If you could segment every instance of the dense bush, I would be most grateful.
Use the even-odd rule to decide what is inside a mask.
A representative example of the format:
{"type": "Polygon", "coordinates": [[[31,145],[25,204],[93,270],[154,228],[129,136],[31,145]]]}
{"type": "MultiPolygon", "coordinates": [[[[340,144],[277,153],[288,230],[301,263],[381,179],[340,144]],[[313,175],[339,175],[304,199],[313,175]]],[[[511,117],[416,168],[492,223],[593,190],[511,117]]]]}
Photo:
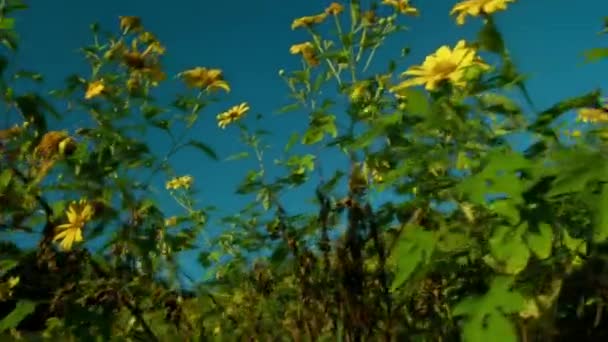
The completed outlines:
{"type": "MultiPolygon", "coordinates": [[[[223,220],[226,229],[204,245],[198,261],[214,275],[191,288],[184,288],[177,253],[196,249],[210,212],[196,203],[194,178],[173,172],[169,161],[185,147],[195,147],[212,159],[219,159],[207,144],[187,134],[207,105],[232,88],[219,69],[198,66],[177,75],[190,91],[178,96],[168,109],[153,98],[167,80],[162,67],[165,48],[137,17],[120,17],[118,34],[93,25],[94,44],[81,49],[92,70],[90,76],[71,75],[65,88],[45,94],[21,91],[23,82],[42,82],[42,74],[12,70],[18,43],[11,14],[27,7],[19,0],[1,1],[0,39],[6,48],[0,58],[0,96],[9,116],[19,116],[19,124],[0,130],[0,227],[7,232],[41,232],[35,250],[21,250],[13,241],[1,241],[0,332],[11,339],[188,341],[231,340],[537,341],[608,338],[604,315],[608,281],[605,275],[608,232],[608,162],[605,151],[607,108],[597,91],[561,101],[526,120],[532,108],[523,77],[513,62],[491,15],[508,9],[516,0],[465,0],[455,5],[451,14],[460,26],[473,19],[485,22],[477,40],[444,47],[409,69],[389,61],[385,73],[372,74],[366,69],[387,37],[403,28],[401,22],[420,13],[408,0],[387,0],[368,6],[357,0],[334,3],[318,14],[295,19],[291,29],[308,31],[311,40],[291,46],[290,52],[302,59],[302,70],[280,71],[294,102],[281,111],[303,110],[309,113],[309,126],[285,144],[286,158],[275,162],[286,171],[279,177],[270,177],[265,153],[267,132],[249,129],[239,120],[250,111],[248,102],[230,104],[217,118],[219,129],[237,128],[248,151],[231,158],[256,157],[260,168],[249,171],[236,192],[251,198],[251,205],[223,220]],[[280,195],[311,183],[318,211],[293,214],[282,205],[280,195]],[[184,210],[181,216],[165,216],[151,188],[160,175],[166,178],[166,192],[184,210]],[[569,132],[571,143],[565,143],[553,120],[574,109],[590,130],[569,132]],[[320,173],[319,154],[329,150],[346,155],[352,163],[331,175],[320,173]],[[158,156],[148,147],[143,131],[159,128],[173,142],[168,155],[158,156]],[[53,109],[58,102],[91,119],[75,131],[57,129],[67,112],[53,109]],[[535,142],[521,154],[505,142],[513,132],[527,132],[535,142]],[[399,194],[380,206],[371,205],[369,197],[380,192],[399,194]],[[94,252],[81,243],[102,235],[108,242],[94,252]],[[335,25],[336,37],[321,36],[321,25],[335,25]],[[378,5],[394,9],[388,17],[377,14],[378,5]],[[508,96],[515,88],[528,105],[508,96]]],[[[587,52],[590,60],[608,56],[606,48],[587,52]]]]}

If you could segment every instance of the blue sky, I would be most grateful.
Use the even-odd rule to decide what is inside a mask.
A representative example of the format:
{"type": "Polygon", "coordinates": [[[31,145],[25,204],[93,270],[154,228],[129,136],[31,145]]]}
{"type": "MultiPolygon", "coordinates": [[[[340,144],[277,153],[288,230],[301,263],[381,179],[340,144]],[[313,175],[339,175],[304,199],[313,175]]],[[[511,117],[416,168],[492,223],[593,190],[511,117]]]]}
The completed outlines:
{"type": "MultiPolygon", "coordinates": [[[[31,2],[31,8],[17,15],[17,28],[21,35],[21,47],[18,56],[18,66],[42,72],[46,77],[45,90],[60,87],[68,74],[75,72],[88,76],[90,71],[76,49],[91,42],[92,37],[88,28],[91,23],[98,22],[106,29],[116,29],[119,15],[141,16],[146,28],[155,33],[168,50],[163,63],[168,74],[172,75],[195,66],[220,67],[234,90],[221,102],[206,109],[193,131],[193,136],[213,146],[222,158],[243,151],[245,147],[237,143],[239,132],[235,126],[221,131],[215,124],[216,113],[243,101],[248,101],[253,111],[244,121],[249,125],[274,132],[268,142],[279,152],[293,131],[302,132],[307,122],[306,113],[298,112],[277,116],[272,113],[289,102],[287,88],[277,74],[279,69],[293,70],[300,67],[300,59],[289,54],[290,45],[309,39],[305,32],[290,30],[291,21],[298,16],[315,14],[323,10],[331,1],[235,0],[231,1],[175,0],[170,2],[150,0],[114,0],[98,1],[64,0],[59,3],[47,1],[31,2]],[[264,126],[258,127],[254,117],[257,112],[265,115],[264,126]]],[[[541,109],[565,97],[578,95],[606,85],[606,62],[583,64],[583,50],[608,45],[608,36],[599,36],[603,17],[608,15],[608,0],[581,0],[575,3],[567,0],[520,0],[510,6],[508,11],[497,15],[497,22],[516,63],[523,72],[531,75],[528,87],[536,106],[541,109]]],[[[412,52],[403,67],[421,62],[425,56],[445,44],[454,45],[459,39],[473,39],[481,24],[480,19],[469,19],[464,27],[458,27],[448,13],[456,1],[412,1],[420,10],[422,16],[403,20],[410,30],[393,37],[380,52],[372,67],[382,71],[389,57],[397,57],[401,48],[410,47],[412,52]]],[[[237,210],[247,202],[232,193],[235,186],[242,178],[245,170],[255,166],[254,161],[214,162],[204,157],[197,150],[185,150],[172,161],[178,173],[194,175],[201,205],[213,204],[229,212],[237,210]]],[[[163,180],[159,178],[157,186],[162,203],[169,211],[177,209],[165,193],[163,180]]],[[[347,167],[346,160],[324,155],[325,168],[347,167]]],[[[156,136],[149,136],[151,146],[160,152],[166,150],[166,141],[156,136]]],[[[285,199],[287,208],[301,208],[300,200],[293,196],[285,199]]],[[[168,85],[160,100],[168,101],[178,92],[168,85]]],[[[71,117],[67,128],[74,129],[79,119],[71,117]]],[[[186,261],[187,266],[196,272],[192,261],[186,261]]]]}

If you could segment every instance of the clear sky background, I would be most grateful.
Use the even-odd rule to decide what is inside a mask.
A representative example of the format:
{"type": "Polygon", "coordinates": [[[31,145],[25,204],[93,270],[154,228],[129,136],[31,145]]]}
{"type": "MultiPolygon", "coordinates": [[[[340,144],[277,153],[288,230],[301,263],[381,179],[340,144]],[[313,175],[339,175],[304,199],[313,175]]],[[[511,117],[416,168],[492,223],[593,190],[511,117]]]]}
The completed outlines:
{"type": "MultiPolygon", "coordinates": [[[[86,77],[90,71],[77,49],[93,41],[88,25],[98,21],[104,29],[116,29],[120,15],[140,16],[146,28],[154,33],[168,50],[162,64],[170,77],[186,69],[197,66],[222,68],[233,90],[220,104],[208,107],[193,130],[194,136],[215,148],[221,158],[243,151],[245,147],[237,143],[239,132],[235,126],[220,131],[214,120],[217,113],[243,101],[249,102],[251,111],[245,122],[256,128],[255,114],[262,113],[266,117],[263,128],[274,133],[268,142],[279,152],[293,131],[303,132],[307,122],[306,113],[297,112],[275,117],[276,110],[289,103],[287,88],[278,76],[278,69],[294,70],[300,67],[300,58],[289,54],[290,45],[309,39],[304,30],[291,31],[290,26],[293,18],[320,13],[332,1],[290,0],[236,0],[228,1],[184,0],[163,1],[149,0],[111,0],[99,1],[64,0],[60,1],[30,1],[31,8],[17,15],[17,29],[21,35],[21,46],[18,58],[18,66],[40,72],[46,76],[45,90],[61,87],[66,76],[75,71],[86,77]]],[[[529,91],[537,107],[542,109],[565,97],[578,95],[606,85],[608,63],[584,64],[582,52],[588,49],[608,45],[608,36],[598,36],[604,16],[608,16],[608,0],[519,0],[506,11],[495,16],[507,45],[521,71],[532,76],[528,83],[529,91]]],[[[403,20],[410,30],[394,36],[379,53],[373,67],[383,71],[389,58],[398,56],[401,48],[410,47],[412,52],[400,71],[412,64],[420,64],[425,56],[445,44],[453,46],[459,39],[474,39],[481,24],[481,19],[468,19],[466,26],[458,27],[448,12],[457,1],[447,0],[419,0],[412,3],[421,11],[421,16],[403,20]]],[[[214,162],[192,149],[182,151],[172,162],[178,173],[193,174],[202,205],[214,204],[228,212],[238,211],[248,200],[235,195],[233,190],[246,171],[255,166],[254,161],[214,162]]],[[[161,204],[172,214],[179,214],[164,188],[164,179],[158,179],[157,187],[161,204]]],[[[327,168],[347,167],[346,160],[323,156],[327,168]]],[[[149,136],[152,147],[161,153],[167,149],[164,138],[149,136]]],[[[189,273],[199,274],[192,253],[183,257],[189,273]]],[[[179,90],[165,84],[162,100],[169,101],[179,90]]],[[[287,208],[301,209],[301,200],[294,196],[285,199],[287,208]]],[[[70,113],[68,128],[74,129],[79,121],[75,113],[70,113]]]]}

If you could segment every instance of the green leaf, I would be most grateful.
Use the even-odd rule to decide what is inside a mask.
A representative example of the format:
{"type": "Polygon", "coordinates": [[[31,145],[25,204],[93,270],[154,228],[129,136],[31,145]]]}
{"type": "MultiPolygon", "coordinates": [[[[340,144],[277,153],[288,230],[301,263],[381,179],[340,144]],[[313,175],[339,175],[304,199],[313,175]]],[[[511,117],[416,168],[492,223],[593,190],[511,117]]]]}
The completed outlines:
{"type": "Polygon", "coordinates": [[[584,54],[586,62],[595,62],[602,59],[607,58],[608,58],[608,48],[594,48],[584,52],[584,54]]]}
{"type": "Polygon", "coordinates": [[[0,194],[7,188],[12,178],[13,174],[12,170],[8,169],[4,169],[0,174],[0,194]]]}
{"type": "Polygon", "coordinates": [[[311,91],[314,93],[318,92],[320,89],[323,83],[327,78],[327,76],[323,73],[319,73],[315,79],[315,80],[313,83],[311,91]]]}
{"type": "Polygon", "coordinates": [[[548,126],[558,117],[564,113],[571,110],[586,107],[596,107],[599,103],[600,90],[595,90],[595,91],[576,97],[569,98],[559,102],[548,109],[540,113],[534,123],[528,128],[532,131],[544,134],[549,134],[548,130],[549,130],[548,126]]]}
{"type": "Polygon", "coordinates": [[[486,256],[485,261],[490,266],[501,272],[508,274],[518,274],[526,268],[530,255],[529,249],[522,239],[522,231],[526,224],[524,224],[516,229],[512,227],[505,226],[501,226],[496,229],[489,241],[491,256],[486,256]]]}
{"type": "Polygon", "coordinates": [[[414,115],[421,116],[425,116],[429,113],[430,109],[430,104],[425,92],[415,89],[411,88],[407,88],[399,92],[406,98],[407,102],[406,107],[408,112],[414,115]]]}
{"type": "Polygon", "coordinates": [[[0,277],[2,277],[9,271],[19,264],[19,263],[17,260],[7,259],[4,260],[0,260],[0,277]]]}
{"type": "Polygon", "coordinates": [[[298,110],[301,106],[301,104],[299,103],[295,103],[293,104],[287,105],[281,108],[277,111],[277,114],[282,114],[298,110]]]}
{"type": "Polygon", "coordinates": [[[490,111],[501,114],[510,114],[519,113],[521,110],[520,106],[513,100],[506,96],[494,93],[485,93],[478,96],[477,98],[480,104],[485,110],[490,111]]]}
{"type": "Polygon", "coordinates": [[[600,180],[604,181],[608,180],[606,173],[608,166],[600,154],[594,151],[587,151],[579,149],[569,151],[567,150],[556,156],[557,158],[557,163],[560,167],[559,172],[557,176],[552,183],[551,188],[545,195],[548,198],[554,197],[570,193],[579,192],[583,190],[589,182],[596,180],[600,180]]]}
{"type": "Polygon", "coordinates": [[[36,303],[26,300],[20,300],[17,304],[14,310],[6,316],[0,322],[0,334],[7,330],[13,328],[17,327],[18,324],[30,314],[34,311],[36,307],[36,303]]]}
{"type": "Polygon", "coordinates": [[[465,233],[459,232],[449,231],[451,232],[442,233],[437,243],[438,250],[446,252],[456,252],[460,251],[465,250],[471,246],[471,242],[469,238],[465,233]]]}
{"type": "Polygon", "coordinates": [[[503,314],[511,314],[519,312],[525,308],[525,299],[520,293],[510,290],[514,279],[510,277],[499,276],[495,278],[490,286],[490,290],[484,296],[470,297],[466,298],[457,304],[453,310],[454,316],[467,316],[462,328],[463,340],[477,342],[496,341],[517,341],[516,333],[512,322],[503,314]]]}
{"type": "Polygon", "coordinates": [[[421,227],[417,226],[411,226],[404,229],[402,235],[399,239],[391,256],[397,265],[397,269],[395,278],[391,287],[393,291],[400,287],[406,281],[407,281],[420,265],[424,265],[428,263],[435,249],[437,237],[434,232],[428,231],[421,227]]]}
{"type": "Polygon", "coordinates": [[[469,342],[484,342],[488,341],[505,342],[517,342],[518,340],[516,330],[512,322],[499,312],[490,313],[484,320],[476,320],[464,325],[462,335],[463,333],[463,340],[469,342]]]}
{"type": "Polygon", "coordinates": [[[44,134],[47,130],[47,121],[42,109],[46,107],[45,102],[39,95],[30,93],[16,98],[15,101],[20,112],[24,117],[25,120],[30,122],[37,130],[39,134],[44,134]]]}
{"type": "Polygon", "coordinates": [[[528,232],[525,237],[528,246],[533,253],[540,259],[545,259],[551,256],[552,249],[553,243],[553,229],[549,224],[545,223],[541,223],[539,226],[539,234],[528,232]]]}
{"type": "Polygon", "coordinates": [[[243,152],[237,153],[230,156],[225,159],[227,161],[238,160],[243,159],[249,157],[249,153],[245,151],[243,152]]]}
{"type": "Polygon", "coordinates": [[[565,247],[572,252],[576,254],[586,254],[587,250],[587,243],[584,239],[580,239],[571,237],[567,230],[563,229],[562,232],[562,242],[565,247]]]}
{"type": "Polygon", "coordinates": [[[379,126],[373,126],[373,127],[354,139],[350,145],[351,149],[362,149],[369,146],[373,143],[375,139],[379,138],[384,132],[383,127],[379,126]]]}
{"type": "Polygon", "coordinates": [[[508,200],[498,200],[494,202],[490,205],[490,209],[496,213],[506,217],[511,225],[515,225],[519,222],[520,218],[519,210],[511,200],[507,199],[508,200]]]}
{"type": "Polygon", "coordinates": [[[608,184],[604,183],[601,187],[601,191],[597,205],[595,209],[596,214],[596,218],[594,223],[593,236],[593,243],[602,243],[608,239],[608,184]]]}
{"type": "Polygon", "coordinates": [[[478,40],[481,46],[481,48],[487,51],[502,54],[505,48],[504,43],[502,36],[496,27],[493,21],[490,17],[486,17],[486,22],[481,30],[478,35],[478,40]]]}
{"type": "Polygon", "coordinates": [[[0,19],[0,29],[3,30],[11,30],[13,29],[15,24],[15,19],[13,18],[9,18],[5,17],[0,19]]]}
{"type": "Polygon", "coordinates": [[[36,82],[42,82],[44,79],[42,74],[35,72],[23,70],[20,70],[15,73],[13,77],[15,79],[26,78],[36,82]]]}
{"type": "Polygon", "coordinates": [[[298,132],[293,132],[295,133],[292,133],[284,149],[285,152],[288,152],[297,142],[299,138],[300,137],[298,132]]]}
{"type": "Polygon", "coordinates": [[[195,140],[191,140],[185,145],[188,145],[198,149],[201,151],[210,158],[214,160],[218,160],[219,159],[217,155],[213,149],[207,145],[199,141],[195,140]]]}

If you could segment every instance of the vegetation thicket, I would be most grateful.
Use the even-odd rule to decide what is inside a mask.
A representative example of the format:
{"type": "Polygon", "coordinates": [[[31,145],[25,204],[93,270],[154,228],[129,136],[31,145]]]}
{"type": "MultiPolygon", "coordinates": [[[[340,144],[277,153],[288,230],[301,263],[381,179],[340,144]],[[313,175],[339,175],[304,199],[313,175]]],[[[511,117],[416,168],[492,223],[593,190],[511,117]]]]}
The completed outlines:
{"type": "MultiPolygon", "coordinates": [[[[0,97],[8,123],[0,131],[0,226],[4,232],[32,233],[39,240],[34,250],[24,250],[7,237],[0,241],[0,331],[6,340],[109,341],[290,341],[543,341],[580,339],[599,341],[608,338],[605,313],[608,293],[608,160],[606,152],[608,109],[599,90],[560,101],[549,108],[536,110],[492,15],[516,5],[515,0],[463,0],[450,11],[457,25],[484,21],[476,40],[442,46],[414,66],[387,60],[384,73],[370,73],[370,63],[388,37],[405,28],[401,23],[421,14],[409,0],[384,0],[370,4],[357,0],[335,2],[317,14],[294,19],[291,29],[309,32],[309,41],[295,43],[288,51],[303,62],[301,69],[279,72],[294,103],[280,110],[308,112],[308,125],[286,142],[283,158],[274,162],[284,173],[272,178],[266,155],[269,131],[248,128],[241,119],[252,110],[246,99],[227,104],[216,120],[223,134],[238,134],[247,151],[228,159],[255,158],[260,167],[247,172],[236,192],[251,199],[250,205],[221,220],[221,232],[210,238],[205,231],[212,216],[194,190],[206,180],[174,172],[170,162],[183,148],[194,147],[210,158],[219,159],[211,147],[189,133],[201,114],[234,86],[216,67],[195,66],[175,76],[187,89],[166,106],[154,99],[171,77],[163,72],[164,46],[137,16],[119,17],[117,33],[92,24],[93,44],[80,49],[91,69],[88,75],[70,75],[64,88],[45,93],[30,91],[30,82],[44,83],[42,75],[14,68],[18,43],[13,14],[28,7],[20,0],[0,1],[0,97]],[[191,288],[183,288],[178,253],[200,249],[199,261],[211,275],[191,288]],[[317,210],[297,213],[281,204],[281,194],[310,188],[317,210]],[[181,207],[179,216],[166,215],[153,189],[158,178],[166,178],[165,193],[181,207]],[[342,153],[352,162],[333,174],[321,174],[320,154],[342,153]],[[158,156],[145,141],[146,131],[154,129],[171,141],[167,155],[158,156]],[[583,131],[556,126],[555,119],[573,110],[586,125],[583,131]],[[506,142],[514,133],[527,133],[534,142],[521,153],[506,142]],[[82,128],[62,130],[67,114],[82,117],[82,128]],[[398,194],[380,205],[372,205],[369,197],[379,192],[398,194]],[[86,248],[84,243],[102,236],[107,240],[97,249],[86,248]]],[[[589,61],[608,57],[608,48],[587,51],[589,61]]]]}

